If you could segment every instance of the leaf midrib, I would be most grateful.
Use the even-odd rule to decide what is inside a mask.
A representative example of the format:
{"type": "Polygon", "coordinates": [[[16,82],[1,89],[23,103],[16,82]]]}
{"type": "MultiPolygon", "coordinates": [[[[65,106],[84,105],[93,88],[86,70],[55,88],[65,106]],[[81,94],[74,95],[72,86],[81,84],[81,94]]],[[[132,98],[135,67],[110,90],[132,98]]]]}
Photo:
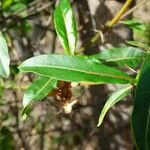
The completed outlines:
{"type": "Polygon", "coordinates": [[[114,59],[104,60],[106,62],[121,61],[128,60],[134,60],[132,59],[137,60],[141,58],[139,57],[135,57],[137,58],[133,57],[127,57],[125,58],[118,58],[114,59]]]}
{"type": "Polygon", "coordinates": [[[67,41],[67,43],[69,47],[69,51],[68,49],[67,51],[70,56],[71,53],[69,41],[68,36],[68,32],[66,26],[65,21],[64,17],[65,19],[64,15],[62,5],[60,6],[63,17],[64,24],[66,33],[67,37],[66,35],[67,41]]]}
{"type": "Polygon", "coordinates": [[[62,67],[57,66],[53,66],[43,65],[45,66],[41,65],[37,65],[39,66],[35,66],[29,67],[31,66],[26,67],[22,66],[25,68],[38,68],[42,67],[43,68],[44,67],[53,68],[65,70],[69,70],[79,72],[90,74],[96,75],[99,76],[104,76],[114,78],[118,78],[122,79],[127,80],[129,81],[130,79],[126,77],[122,76],[118,75],[120,76],[111,75],[109,74],[99,73],[93,72],[82,70],[71,68],[64,67],[60,66],[62,67]]]}
{"type": "Polygon", "coordinates": [[[34,99],[38,96],[41,91],[51,82],[52,79],[53,81],[53,78],[50,78],[44,85],[33,98],[34,99]]]}

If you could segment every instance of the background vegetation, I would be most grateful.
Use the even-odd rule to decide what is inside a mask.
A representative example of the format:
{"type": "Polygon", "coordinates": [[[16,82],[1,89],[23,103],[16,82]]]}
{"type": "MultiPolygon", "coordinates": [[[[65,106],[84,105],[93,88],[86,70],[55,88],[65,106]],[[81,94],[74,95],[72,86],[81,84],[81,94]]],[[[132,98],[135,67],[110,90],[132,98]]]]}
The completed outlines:
{"type": "MultiPolygon", "coordinates": [[[[74,99],[78,99],[78,103],[73,106],[73,111],[69,114],[65,114],[58,108],[53,100],[49,97],[47,97],[41,101],[34,103],[32,108],[31,115],[23,123],[21,116],[23,93],[34,80],[36,76],[32,74],[20,74],[17,68],[23,61],[30,57],[42,54],[53,53],[63,53],[63,49],[58,39],[55,31],[53,19],[55,6],[59,3],[57,1],[49,0],[1,0],[0,8],[0,29],[5,37],[8,44],[10,57],[11,61],[10,66],[10,75],[8,79],[1,79],[0,90],[0,150],[24,149],[27,150],[37,149],[41,150],[58,149],[69,149],[97,150],[102,149],[106,150],[119,149],[131,150],[135,148],[131,134],[131,127],[129,121],[131,115],[133,100],[132,93],[123,101],[114,106],[109,112],[100,128],[96,127],[98,120],[99,114],[107,99],[111,92],[121,87],[113,85],[103,86],[105,85],[90,86],[86,85],[83,87],[76,86],[74,99]]],[[[115,16],[125,1],[117,0],[110,1],[104,0],[98,0],[94,3],[89,0],[82,1],[80,0],[74,0],[76,1],[71,1],[77,22],[78,38],[77,49],[81,54],[83,53],[87,55],[95,54],[104,49],[121,46],[125,45],[126,40],[131,40],[127,43],[138,46],[136,42],[130,42],[136,39],[138,41],[138,45],[144,49],[148,49],[145,45],[149,45],[149,35],[146,39],[136,35],[134,31],[136,29],[128,22],[121,22],[103,34],[104,38],[100,40],[96,36],[93,40],[94,35],[98,35],[99,29],[103,29],[104,25],[115,16]],[[126,26],[129,25],[130,29],[126,26]]],[[[149,7],[149,2],[146,6],[145,3],[133,12],[134,17],[138,16],[137,10],[142,7],[142,11],[140,13],[144,14],[149,7]]],[[[134,9],[138,1],[134,1],[130,7],[134,9]]],[[[132,18],[132,12],[127,17],[132,18]]],[[[143,15],[142,23],[144,22],[145,16],[143,15]]]]}

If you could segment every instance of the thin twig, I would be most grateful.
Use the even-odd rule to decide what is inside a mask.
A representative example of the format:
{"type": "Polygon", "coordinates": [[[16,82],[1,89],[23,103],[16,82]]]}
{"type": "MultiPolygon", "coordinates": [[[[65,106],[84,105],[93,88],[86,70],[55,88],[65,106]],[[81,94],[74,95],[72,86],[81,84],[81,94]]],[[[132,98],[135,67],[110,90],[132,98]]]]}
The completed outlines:
{"type": "MultiPolygon", "coordinates": [[[[14,115],[16,123],[15,121],[15,127],[19,138],[21,142],[21,146],[26,150],[29,150],[28,146],[22,134],[22,132],[19,127],[20,123],[19,118],[18,107],[16,99],[15,102],[16,103],[15,106],[13,106],[9,105],[10,109],[11,110],[13,115],[14,115]]],[[[16,97],[16,92],[14,92],[14,93],[16,97]]]]}
{"type": "Polygon", "coordinates": [[[121,20],[125,18],[125,17],[129,15],[134,11],[145,4],[147,1],[148,0],[144,0],[140,2],[135,6],[122,15],[123,16],[119,19],[121,20]]]}
{"type": "Polygon", "coordinates": [[[119,21],[121,17],[125,12],[130,5],[133,1],[134,0],[127,0],[123,6],[114,18],[109,22],[108,22],[106,26],[109,28],[110,28],[119,21]]]}
{"type": "MultiPolygon", "coordinates": [[[[133,1],[134,0],[127,0],[119,11],[113,19],[107,23],[106,24],[101,30],[101,31],[103,34],[110,29],[113,25],[117,24],[123,14],[127,9],[133,1]]],[[[88,47],[94,43],[95,43],[101,38],[101,34],[97,33],[90,41],[91,42],[88,42],[85,46],[80,48],[79,51],[79,53],[82,52],[88,47]]]]}
{"type": "Polygon", "coordinates": [[[42,125],[40,137],[40,150],[44,150],[44,139],[45,131],[44,133],[45,129],[45,122],[42,122],[42,125]]]}

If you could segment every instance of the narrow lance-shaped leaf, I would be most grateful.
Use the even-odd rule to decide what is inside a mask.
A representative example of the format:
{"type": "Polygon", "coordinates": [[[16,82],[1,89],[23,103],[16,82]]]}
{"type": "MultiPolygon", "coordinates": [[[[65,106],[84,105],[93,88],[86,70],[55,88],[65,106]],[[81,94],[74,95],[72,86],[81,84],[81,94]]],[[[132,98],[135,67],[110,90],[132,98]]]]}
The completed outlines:
{"type": "Polygon", "coordinates": [[[32,83],[31,85],[26,91],[23,98],[23,106],[24,108],[22,112],[22,117],[26,112],[27,114],[29,104],[33,102],[34,101],[41,100],[48,95],[49,92],[56,88],[57,82],[58,81],[52,78],[50,78],[44,77],[43,76],[41,77],[37,80],[32,83]]]}
{"type": "Polygon", "coordinates": [[[112,63],[116,64],[121,67],[124,66],[128,66],[132,68],[134,68],[138,66],[143,59],[148,54],[142,50],[138,48],[130,47],[121,47],[119,48],[114,48],[106,50],[103,51],[98,54],[94,55],[93,55],[90,57],[96,60],[100,60],[100,62],[109,64],[109,63],[113,64],[112,63]]]}
{"type": "Polygon", "coordinates": [[[98,125],[96,126],[100,126],[101,125],[104,118],[108,110],[115,104],[119,101],[123,99],[124,97],[128,95],[132,87],[131,85],[127,87],[125,87],[113,93],[107,101],[102,110],[99,118],[98,125]]]}
{"type": "Polygon", "coordinates": [[[75,20],[72,10],[69,0],[61,0],[54,13],[54,22],[56,31],[62,44],[64,48],[66,53],[70,55],[74,55],[76,47],[77,35],[76,23],[75,20]]]}
{"type": "Polygon", "coordinates": [[[0,31],[0,75],[6,78],[8,77],[10,72],[9,67],[10,61],[8,53],[8,49],[7,44],[4,37],[2,35],[0,31]]]}
{"type": "Polygon", "coordinates": [[[139,80],[137,85],[136,92],[134,100],[134,106],[132,116],[132,125],[133,133],[136,145],[138,150],[150,150],[150,54],[149,54],[146,59],[140,71],[139,80]]]}
{"type": "Polygon", "coordinates": [[[146,24],[138,22],[137,20],[133,19],[130,19],[122,21],[122,23],[128,26],[133,29],[133,30],[137,32],[142,33],[146,31],[148,26],[146,24]]]}
{"type": "Polygon", "coordinates": [[[132,20],[128,20],[122,21],[122,23],[128,26],[133,29],[133,30],[136,35],[136,37],[140,37],[138,38],[142,39],[143,42],[148,44],[150,40],[150,25],[147,23],[143,23],[136,21],[138,20],[133,19],[132,20]]]}
{"type": "Polygon", "coordinates": [[[147,50],[150,51],[150,46],[149,45],[142,42],[136,41],[127,41],[127,43],[133,46],[135,46],[147,51],[147,50]]]}
{"type": "Polygon", "coordinates": [[[24,62],[19,67],[19,69],[23,72],[32,72],[41,75],[54,78],[60,80],[72,82],[86,82],[98,84],[103,83],[120,83],[124,84],[132,82],[135,82],[135,80],[125,73],[117,69],[115,69],[111,67],[106,66],[102,64],[97,63],[86,57],[73,56],[63,55],[40,55],[42,56],[37,56],[29,59],[24,62]]]}

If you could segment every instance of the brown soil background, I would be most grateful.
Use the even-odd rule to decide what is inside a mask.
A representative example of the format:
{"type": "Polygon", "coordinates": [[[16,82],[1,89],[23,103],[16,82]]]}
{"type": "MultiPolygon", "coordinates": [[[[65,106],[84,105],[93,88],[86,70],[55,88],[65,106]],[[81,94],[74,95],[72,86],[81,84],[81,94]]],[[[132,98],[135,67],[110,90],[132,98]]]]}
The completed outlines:
{"type": "MultiPolygon", "coordinates": [[[[111,92],[117,90],[121,86],[111,85],[86,86],[83,93],[80,97],[78,103],[73,108],[72,112],[67,115],[62,112],[58,113],[59,109],[53,104],[49,98],[34,104],[32,112],[29,118],[24,122],[21,121],[20,114],[22,107],[22,99],[24,91],[21,87],[30,83],[33,81],[34,75],[30,74],[20,74],[14,77],[10,76],[8,80],[3,80],[6,84],[10,81],[17,83],[17,88],[14,89],[9,87],[5,88],[2,92],[2,98],[8,103],[0,108],[0,116],[6,115],[8,113],[12,116],[5,120],[0,119],[0,127],[5,126],[13,133],[15,150],[135,150],[131,133],[130,118],[132,111],[133,100],[131,94],[124,100],[115,105],[108,113],[101,127],[97,128],[96,126],[98,121],[99,114],[104,104],[111,92]]],[[[32,24],[32,31],[29,35],[23,32],[19,23],[22,21],[19,17],[10,18],[0,25],[2,31],[6,31],[11,38],[11,43],[9,43],[10,50],[11,64],[12,67],[19,65],[24,60],[35,55],[47,53],[63,53],[63,50],[54,30],[52,17],[56,1],[44,0],[36,0],[33,6],[33,10],[29,9],[28,13],[35,12],[42,7],[49,6],[34,15],[27,18],[26,20],[32,24]],[[7,30],[7,26],[14,21],[16,22],[17,28],[11,28],[7,30]]],[[[72,5],[77,19],[78,29],[78,48],[85,45],[96,33],[93,29],[99,29],[119,11],[125,0],[73,0],[72,5]]],[[[105,34],[105,39],[104,43],[99,42],[87,48],[84,53],[88,55],[94,54],[106,48],[116,47],[124,45],[126,40],[131,40],[135,37],[129,28],[119,24],[114,27],[105,34]]],[[[136,10],[128,17],[131,18],[133,17],[143,22],[150,23],[150,1],[148,0],[146,4],[136,10]]],[[[140,2],[140,0],[136,0],[131,7],[140,2]]],[[[4,21],[3,20],[0,16],[0,21],[4,21]]]]}

